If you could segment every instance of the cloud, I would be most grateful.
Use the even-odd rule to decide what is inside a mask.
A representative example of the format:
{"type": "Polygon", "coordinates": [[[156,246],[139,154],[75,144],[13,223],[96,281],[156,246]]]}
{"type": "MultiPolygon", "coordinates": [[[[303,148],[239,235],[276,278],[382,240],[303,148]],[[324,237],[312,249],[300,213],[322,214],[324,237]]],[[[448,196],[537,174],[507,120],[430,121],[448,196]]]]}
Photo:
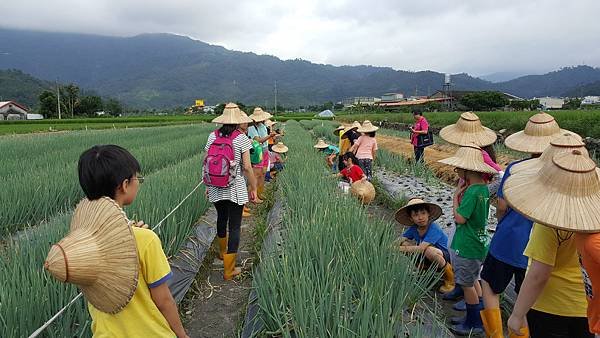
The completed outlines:
{"type": "Polygon", "coordinates": [[[190,0],[97,0],[93,1],[59,0],[48,2],[21,0],[3,2],[0,6],[3,27],[37,30],[75,32],[126,36],[149,32],[165,32],[186,35],[209,43],[222,45],[231,49],[274,55],[286,59],[301,58],[315,62],[339,65],[371,64],[405,70],[430,70],[484,74],[502,71],[519,71],[542,72],[583,63],[600,67],[600,47],[595,41],[600,34],[600,25],[595,24],[600,9],[600,1],[584,0],[569,2],[554,0],[507,1],[477,0],[438,0],[402,1],[382,0],[370,3],[357,0],[331,0],[327,1],[227,0],[217,2],[190,0]]]}

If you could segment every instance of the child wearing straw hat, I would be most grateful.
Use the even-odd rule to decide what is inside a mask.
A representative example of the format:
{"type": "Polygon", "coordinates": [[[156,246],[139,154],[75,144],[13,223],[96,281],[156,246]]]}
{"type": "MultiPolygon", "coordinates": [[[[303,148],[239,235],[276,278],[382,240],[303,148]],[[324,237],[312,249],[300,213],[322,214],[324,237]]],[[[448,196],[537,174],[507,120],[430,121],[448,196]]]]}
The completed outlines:
{"type": "Polygon", "coordinates": [[[328,166],[331,170],[335,172],[336,170],[336,163],[335,159],[337,155],[338,157],[339,152],[339,148],[333,145],[330,145],[326,143],[321,139],[320,138],[315,146],[314,144],[314,148],[317,149],[322,152],[326,155],[325,159],[328,166]]]}
{"type": "Polygon", "coordinates": [[[81,201],[76,208],[71,222],[70,233],[58,243],[52,247],[43,266],[58,280],[75,284],[81,289],[88,303],[88,309],[92,319],[91,330],[95,337],[188,337],[181,323],[176,304],[166,283],[172,275],[170,267],[158,237],[154,232],[143,227],[132,227],[122,208],[135,200],[139,188],[144,179],[140,174],[140,164],[127,150],[115,145],[99,145],[86,150],[80,157],[78,165],[79,182],[87,198],[81,201]]]}
{"type": "MultiPolygon", "coordinates": [[[[352,145],[349,138],[347,137],[348,136],[347,132],[354,127],[348,127],[340,126],[334,130],[334,135],[338,137],[339,139],[339,144],[340,154],[344,154],[349,151],[352,145]],[[344,135],[346,135],[346,136],[345,138],[344,135]]],[[[340,155],[338,162],[338,168],[341,172],[345,167],[342,160],[342,158],[340,155]]]]}
{"type": "Polygon", "coordinates": [[[252,125],[248,128],[248,137],[261,143],[263,150],[262,162],[253,165],[253,168],[257,182],[258,202],[262,202],[262,195],[264,191],[265,176],[267,171],[269,168],[269,163],[268,148],[269,144],[268,141],[276,136],[276,132],[269,132],[264,122],[272,117],[272,115],[264,111],[260,107],[256,107],[251,115],[249,116],[253,121],[252,125]]]}
{"type": "Polygon", "coordinates": [[[419,198],[414,198],[408,201],[406,205],[395,213],[395,218],[398,223],[409,228],[404,232],[400,241],[400,251],[405,252],[409,252],[422,254],[429,263],[435,263],[444,273],[443,277],[444,279],[443,284],[440,288],[440,292],[447,292],[454,288],[454,274],[450,259],[448,248],[448,238],[435,221],[442,215],[442,211],[441,207],[433,203],[428,203],[419,198]]]}
{"type": "Polygon", "coordinates": [[[354,144],[350,150],[355,153],[359,163],[358,163],[370,182],[372,179],[372,163],[376,157],[376,153],[378,149],[377,142],[375,138],[375,133],[379,128],[373,125],[369,120],[365,120],[362,125],[362,126],[356,130],[362,134],[354,144]]]}
{"type": "Polygon", "coordinates": [[[270,170],[270,177],[273,178],[284,168],[285,156],[289,149],[281,142],[279,142],[272,147],[272,153],[273,155],[271,159],[272,164],[272,168],[270,170]]]}
{"type": "Polygon", "coordinates": [[[486,230],[489,208],[489,192],[483,175],[488,174],[493,174],[497,172],[484,162],[481,155],[481,148],[473,144],[461,147],[453,157],[437,161],[447,165],[454,166],[462,182],[456,189],[453,199],[453,208],[454,218],[457,225],[451,245],[456,254],[454,265],[456,283],[462,287],[466,306],[466,317],[454,319],[455,325],[450,328],[455,333],[461,335],[467,335],[471,333],[483,333],[483,326],[479,312],[480,308],[479,292],[477,288],[479,272],[483,261],[487,253],[489,239],[486,230]]]}
{"type": "MultiPolygon", "coordinates": [[[[499,297],[506,289],[513,278],[515,282],[514,291],[519,294],[529,260],[523,254],[529,240],[533,222],[517,211],[508,206],[504,197],[504,186],[507,180],[511,175],[527,170],[539,170],[544,163],[551,162],[554,155],[558,153],[578,149],[587,154],[583,143],[576,134],[564,133],[560,137],[550,142],[550,145],[541,156],[537,154],[531,154],[531,158],[514,162],[507,167],[498,190],[497,216],[498,220],[498,225],[491,242],[489,252],[484,262],[481,275],[482,279],[483,300],[485,308],[481,313],[486,333],[493,338],[503,337],[502,321],[499,297]]],[[[521,150],[537,151],[537,149],[521,148],[521,150]]]]}
{"type": "MultiPolygon", "coordinates": [[[[509,330],[516,333],[522,333],[528,324],[531,337],[594,337],[588,326],[586,303],[586,290],[583,280],[574,232],[586,232],[597,231],[600,220],[598,209],[600,205],[600,181],[595,163],[581,149],[555,154],[551,161],[546,163],[538,170],[526,170],[515,173],[508,178],[504,188],[504,196],[509,205],[535,222],[525,252],[531,261],[508,323],[509,330]]],[[[582,247],[582,258],[591,252],[582,247]]],[[[591,320],[590,324],[597,322],[596,318],[591,320]]],[[[592,309],[590,313],[595,313],[598,309],[592,309]]]]}

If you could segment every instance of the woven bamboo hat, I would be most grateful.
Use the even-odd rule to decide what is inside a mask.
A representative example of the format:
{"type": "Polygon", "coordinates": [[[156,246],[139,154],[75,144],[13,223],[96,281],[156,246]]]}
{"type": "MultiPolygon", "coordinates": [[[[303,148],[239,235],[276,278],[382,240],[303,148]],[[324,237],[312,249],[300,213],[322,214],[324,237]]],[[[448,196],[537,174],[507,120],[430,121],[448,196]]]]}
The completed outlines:
{"type": "Polygon", "coordinates": [[[481,148],[474,144],[469,144],[471,145],[462,146],[458,149],[455,155],[446,159],[438,160],[438,162],[452,166],[462,169],[472,171],[483,173],[496,174],[497,172],[495,169],[487,165],[483,160],[483,156],[481,152],[481,148]]]}
{"type": "Polygon", "coordinates": [[[556,154],[551,161],[547,163],[538,171],[524,171],[510,176],[504,184],[504,197],[512,208],[536,222],[562,230],[578,232],[600,232],[600,179],[595,162],[578,150],[556,154]]]}
{"type": "Polygon", "coordinates": [[[559,137],[551,141],[549,147],[543,152],[539,158],[529,160],[515,164],[511,168],[511,173],[517,173],[526,170],[540,170],[543,165],[552,161],[553,157],[559,153],[570,152],[573,150],[577,150],[581,151],[583,155],[588,156],[590,155],[585,147],[585,144],[577,134],[565,132],[559,137]]]}
{"type": "Polygon", "coordinates": [[[432,203],[425,202],[424,200],[418,198],[414,198],[409,200],[407,204],[403,207],[396,211],[395,216],[396,221],[400,224],[406,226],[410,226],[414,224],[410,216],[409,209],[411,206],[422,205],[426,206],[428,210],[429,214],[429,221],[432,222],[438,219],[443,214],[441,207],[436,204],[432,203]]]}
{"type": "Polygon", "coordinates": [[[249,118],[247,114],[242,110],[239,111],[239,112],[242,118],[242,123],[240,124],[247,123],[252,123],[253,121],[253,120],[249,118]]]}
{"type": "Polygon", "coordinates": [[[135,292],[138,281],[139,260],[133,231],[125,214],[116,202],[106,196],[97,200],[91,201],[85,198],[77,205],[71,222],[69,234],[56,244],[52,246],[47,256],[44,266],[57,280],[77,285],[82,291],[86,299],[96,308],[101,311],[112,314],[118,313],[128,304],[135,292]]]}
{"type": "Polygon", "coordinates": [[[276,152],[277,153],[285,153],[289,150],[287,146],[285,146],[282,142],[278,142],[277,144],[272,146],[272,151],[276,152]]]}
{"type": "Polygon", "coordinates": [[[364,180],[365,181],[358,181],[353,183],[350,188],[350,191],[353,196],[357,197],[362,204],[369,204],[374,200],[376,193],[374,186],[368,181],[364,180]]]}
{"type": "Polygon", "coordinates": [[[266,126],[270,128],[271,127],[276,124],[278,123],[276,121],[266,120],[265,123],[266,126]]]}
{"type": "Polygon", "coordinates": [[[458,145],[467,145],[472,143],[482,147],[495,143],[497,137],[496,133],[492,130],[483,126],[478,116],[472,112],[462,113],[456,124],[448,125],[441,130],[439,134],[441,138],[450,143],[458,145]]]}
{"type": "Polygon", "coordinates": [[[262,108],[258,107],[256,107],[253,112],[249,117],[255,122],[262,122],[267,120],[271,118],[273,116],[272,115],[262,110],[262,108]]]}
{"type": "Polygon", "coordinates": [[[343,125],[341,125],[337,127],[333,132],[334,135],[336,136],[340,136],[340,132],[341,132],[346,129],[343,125]]]}
{"type": "Polygon", "coordinates": [[[321,139],[320,138],[315,146],[314,144],[314,148],[320,149],[324,149],[328,147],[329,145],[326,143],[321,139]]]}
{"type": "Polygon", "coordinates": [[[513,134],[507,137],[505,141],[505,145],[510,148],[517,151],[529,153],[535,153],[540,154],[547,148],[552,140],[560,136],[566,130],[561,130],[554,117],[544,112],[540,112],[528,118],[529,119],[524,130],[513,134]]]}
{"type": "Polygon", "coordinates": [[[231,124],[236,125],[244,123],[249,123],[253,121],[242,115],[242,110],[234,103],[228,103],[225,107],[221,115],[212,120],[213,123],[226,124],[231,124]]]}
{"type": "Polygon", "coordinates": [[[357,129],[361,127],[361,125],[358,121],[354,121],[351,126],[351,129],[357,129]]]}
{"type": "Polygon", "coordinates": [[[375,126],[368,120],[365,120],[360,128],[357,129],[357,132],[364,133],[374,132],[378,130],[380,128],[375,126]]]}

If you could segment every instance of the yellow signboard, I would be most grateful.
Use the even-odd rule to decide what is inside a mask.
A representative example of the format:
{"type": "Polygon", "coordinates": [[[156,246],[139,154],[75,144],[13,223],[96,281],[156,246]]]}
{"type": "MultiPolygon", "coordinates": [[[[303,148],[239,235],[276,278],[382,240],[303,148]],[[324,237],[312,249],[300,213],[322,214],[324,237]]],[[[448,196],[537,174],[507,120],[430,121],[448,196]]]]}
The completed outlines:
{"type": "Polygon", "coordinates": [[[204,100],[202,99],[199,99],[195,100],[195,106],[198,107],[203,107],[204,105],[204,100]]]}

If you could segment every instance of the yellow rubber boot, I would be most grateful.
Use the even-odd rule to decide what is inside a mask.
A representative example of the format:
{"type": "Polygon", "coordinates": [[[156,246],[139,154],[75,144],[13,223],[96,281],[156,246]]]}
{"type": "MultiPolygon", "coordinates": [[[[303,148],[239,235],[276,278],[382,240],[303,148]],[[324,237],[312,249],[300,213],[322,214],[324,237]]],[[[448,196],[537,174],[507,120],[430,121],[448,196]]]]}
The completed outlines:
{"type": "Polygon", "coordinates": [[[224,275],[223,275],[225,280],[230,280],[241,273],[241,269],[239,267],[235,267],[237,254],[236,253],[228,254],[230,253],[225,253],[223,257],[224,267],[224,275]]]}
{"type": "Polygon", "coordinates": [[[439,287],[439,292],[443,293],[447,293],[453,290],[455,286],[454,274],[452,265],[449,263],[447,263],[444,268],[443,279],[444,280],[443,285],[439,287]]]}
{"type": "Polygon", "coordinates": [[[243,209],[242,217],[248,217],[252,216],[251,212],[249,211],[251,210],[245,207],[243,209]]]}
{"type": "Polygon", "coordinates": [[[517,335],[516,333],[510,332],[509,334],[509,338],[529,338],[530,336],[529,330],[528,327],[522,327],[521,330],[521,334],[523,335],[517,335]]]}
{"type": "Polygon", "coordinates": [[[493,308],[491,309],[485,309],[480,312],[486,335],[487,338],[504,338],[503,331],[501,313],[499,308],[493,308]]]}
{"type": "Polygon", "coordinates": [[[264,185],[259,185],[257,188],[257,196],[260,201],[264,200],[264,185]]]}
{"type": "Polygon", "coordinates": [[[227,252],[228,240],[227,236],[223,238],[218,237],[219,249],[219,259],[222,260],[225,253],[227,252]]]}

